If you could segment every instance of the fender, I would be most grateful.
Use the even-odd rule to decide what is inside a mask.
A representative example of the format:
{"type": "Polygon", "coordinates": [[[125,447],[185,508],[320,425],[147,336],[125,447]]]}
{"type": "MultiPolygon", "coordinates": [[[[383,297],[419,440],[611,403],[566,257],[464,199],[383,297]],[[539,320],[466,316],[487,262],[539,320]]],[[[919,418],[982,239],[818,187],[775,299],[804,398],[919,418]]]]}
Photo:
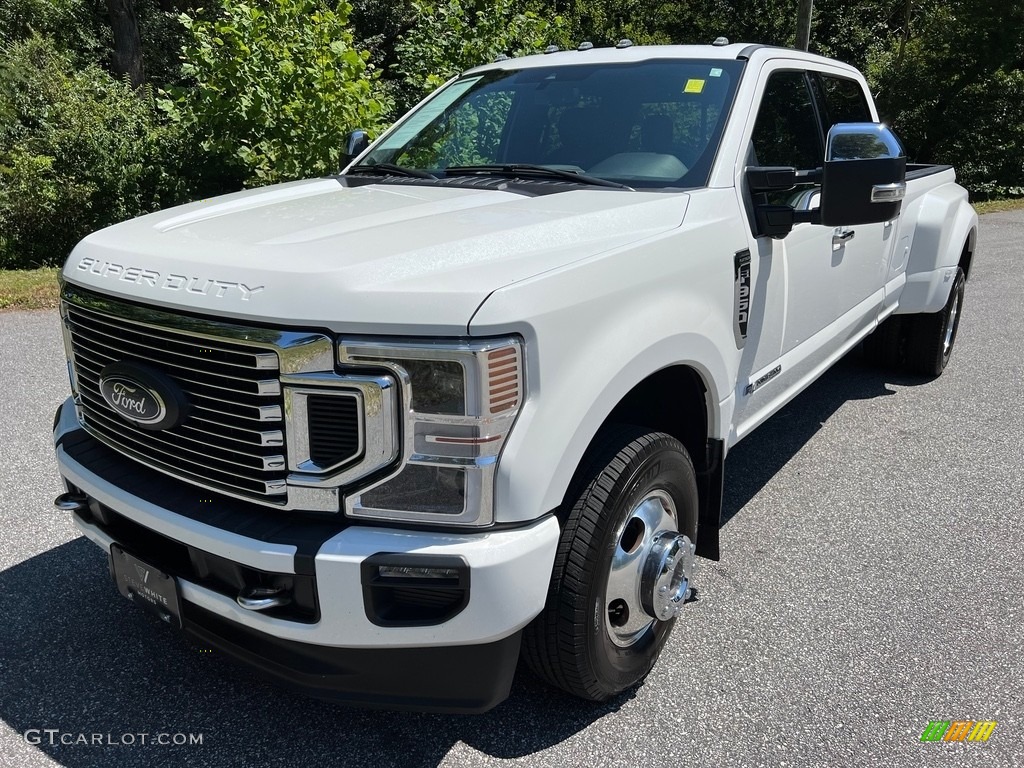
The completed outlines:
{"type": "Polygon", "coordinates": [[[901,294],[896,314],[938,313],[946,303],[965,244],[973,251],[978,221],[977,214],[969,204],[966,190],[953,183],[947,183],[926,193],[920,202],[906,273],[906,284],[901,294]]]}
{"type": "MultiPolygon", "coordinates": [[[[704,241],[703,232],[684,238],[677,234],[641,246],[643,255],[628,251],[543,275],[543,280],[525,281],[497,291],[483,305],[471,325],[472,335],[517,332],[525,338],[527,358],[527,399],[501,455],[495,489],[495,515],[500,522],[528,521],[561,505],[570,482],[586,450],[609,414],[628,392],[653,373],[673,365],[688,365],[698,373],[705,388],[709,438],[725,438],[731,413],[722,405],[732,394],[739,359],[731,315],[734,287],[732,259],[723,257],[723,246],[680,256],[682,242],[704,241]],[[529,324],[515,321],[522,317],[532,318],[529,324]],[[735,359],[725,357],[732,350],[735,359]]],[[[729,243],[729,235],[722,233],[720,242],[729,243]]]]}

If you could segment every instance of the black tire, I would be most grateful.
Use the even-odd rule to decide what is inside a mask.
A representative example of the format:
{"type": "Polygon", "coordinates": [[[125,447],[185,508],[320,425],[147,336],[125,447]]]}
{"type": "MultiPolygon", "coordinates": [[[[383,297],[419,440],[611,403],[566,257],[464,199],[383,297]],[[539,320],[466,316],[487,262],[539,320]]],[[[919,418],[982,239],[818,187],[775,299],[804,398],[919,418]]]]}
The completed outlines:
{"type": "Polygon", "coordinates": [[[892,316],[883,321],[874,332],[867,336],[863,343],[864,357],[867,364],[874,367],[886,369],[896,369],[902,365],[903,353],[904,329],[902,316],[892,316]]]}
{"type": "MultiPolygon", "coordinates": [[[[576,696],[593,701],[603,701],[640,682],[651,670],[671,632],[675,619],[659,620],[645,613],[635,620],[650,623],[636,629],[628,639],[613,640],[622,612],[609,614],[608,590],[613,561],[626,537],[641,509],[650,509],[654,497],[666,515],[673,504],[678,531],[695,543],[697,530],[698,492],[692,460],[683,445],[671,436],[632,426],[615,426],[602,435],[585,460],[567,497],[568,513],[556,555],[545,609],[524,631],[523,658],[540,678],[576,696]]],[[[647,547],[647,540],[634,539],[638,560],[647,547]]]]}
{"type": "Polygon", "coordinates": [[[956,338],[962,312],[966,277],[962,269],[958,267],[953,285],[945,307],[940,312],[907,316],[906,357],[906,366],[911,372],[933,377],[941,375],[948,364],[956,338]]]}

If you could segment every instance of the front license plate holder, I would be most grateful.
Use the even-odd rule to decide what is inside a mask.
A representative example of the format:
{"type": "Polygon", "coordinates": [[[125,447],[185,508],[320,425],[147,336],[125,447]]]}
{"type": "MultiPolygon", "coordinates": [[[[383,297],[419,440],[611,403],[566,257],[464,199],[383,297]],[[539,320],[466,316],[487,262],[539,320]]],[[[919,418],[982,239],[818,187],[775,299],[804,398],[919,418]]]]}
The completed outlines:
{"type": "Polygon", "coordinates": [[[144,609],[154,614],[172,627],[181,629],[181,607],[179,590],[175,578],[127,552],[117,544],[113,544],[110,549],[111,567],[115,582],[120,593],[144,609]]]}

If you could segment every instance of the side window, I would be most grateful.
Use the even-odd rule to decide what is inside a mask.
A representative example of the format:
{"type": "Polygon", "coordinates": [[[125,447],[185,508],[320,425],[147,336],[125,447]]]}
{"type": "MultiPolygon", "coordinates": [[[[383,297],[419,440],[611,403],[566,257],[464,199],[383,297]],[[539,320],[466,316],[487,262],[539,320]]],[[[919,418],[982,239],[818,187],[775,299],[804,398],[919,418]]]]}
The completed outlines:
{"type": "Polygon", "coordinates": [[[854,80],[821,74],[820,76],[827,115],[827,128],[838,123],[861,122],[874,122],[861,85],[854,80]]]}
{"type": "Polygon", "coordinates": [[[822,165],[824,151],[820,129],[804,73],[795,71],[779,71],[772,74],[767,83],[758,112],[752,139],[754,156],[753,161],[760,166],[787,166],[802,170],[818,168],[822,165]]]}

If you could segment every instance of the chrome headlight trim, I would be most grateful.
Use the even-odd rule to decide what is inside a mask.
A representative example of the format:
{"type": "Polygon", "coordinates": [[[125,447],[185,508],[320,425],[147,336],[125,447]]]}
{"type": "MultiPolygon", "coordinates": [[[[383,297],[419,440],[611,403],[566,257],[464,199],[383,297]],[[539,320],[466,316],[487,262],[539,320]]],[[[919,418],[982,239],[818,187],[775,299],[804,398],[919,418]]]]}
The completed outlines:
{"type": "Polygon", "coordinates": [[[523,342],[516,336],[488,339],[439,342],[344,339],[339,342],[338,357],[340,366],[385,367],[402,383],[404,407],[402,460],[394,472],[344,498],[345,513],[350,517],[449,526],[484,527],[494,523],[493,497],[495,472],[502,447],[525,399],[524,384],[525,380],[523,342]],[[465,475],[465,502],[460,513],[423,512],[367,506],[362,497],[396,479],[407,466],[461,467],[465,475]],[[403,362],[408,360],[458,362],[465,372],[462,414],[418,412],[414,408],[416,383],[403,362]]]}
{"type": "Polygon", "coordinates": [[[290,485],[313,487],[326,487],[347,485],[394,462],[399,452],[400,397],[393,377],[316,373],[282,376],[286,413],[291,424],[296,426],[287,433],[290,474],[287,479],[290,485]],[[311,459],[308,429],[302,427],[307,423],[307,399],[310,395],[353,397],[360,402],[360,455],[327,468],[318,465],[311,459]]]}

